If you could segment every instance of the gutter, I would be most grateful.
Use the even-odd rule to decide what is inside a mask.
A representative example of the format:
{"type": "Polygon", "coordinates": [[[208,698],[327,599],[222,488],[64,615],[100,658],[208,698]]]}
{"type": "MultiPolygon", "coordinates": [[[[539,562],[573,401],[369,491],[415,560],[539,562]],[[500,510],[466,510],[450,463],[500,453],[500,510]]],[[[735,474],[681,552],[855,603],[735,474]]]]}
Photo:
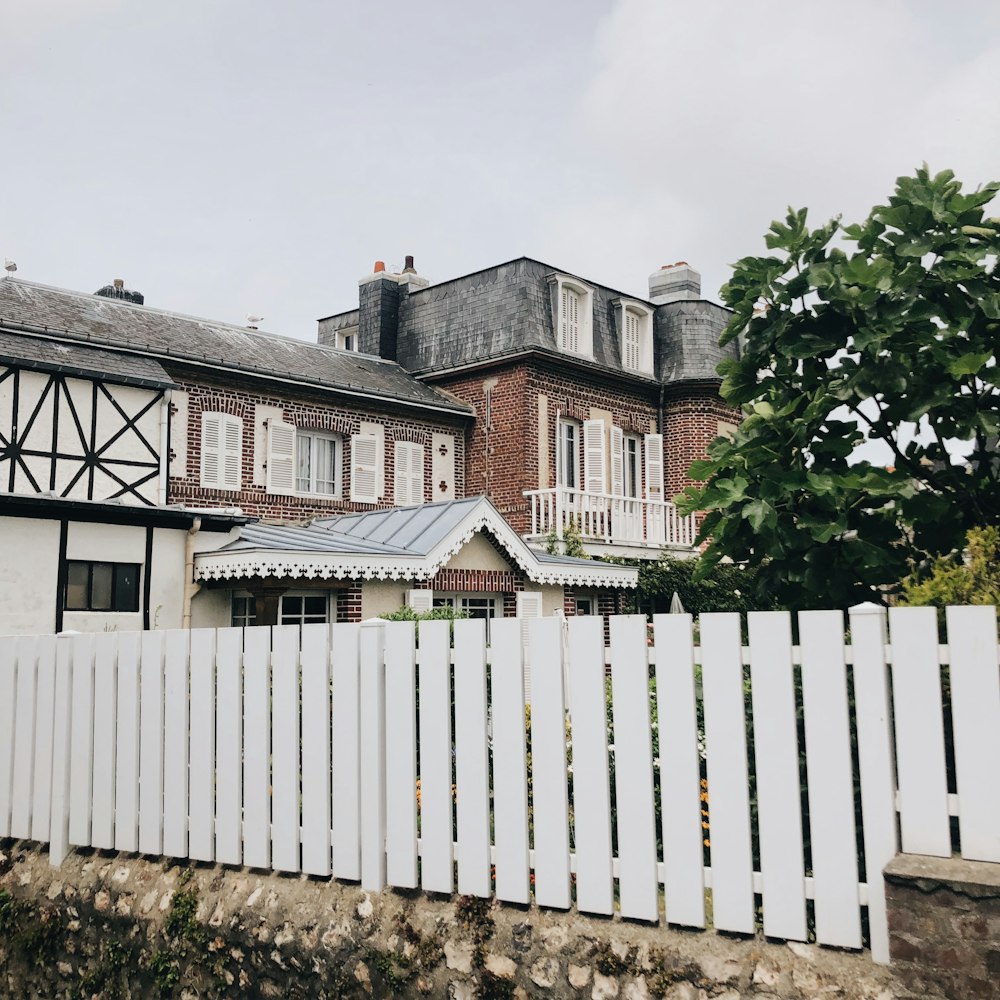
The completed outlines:
{"type": "Polygon", "coordinates": [[[202,589],[202,585],[194,580],[194,537],[201,530],[202,520],[200,516],[196,516],[186,535],[185,544],[184,592],[182,608],[182,628],[187,630],[191,629],[191,609],[193,597],[202,589]]]}

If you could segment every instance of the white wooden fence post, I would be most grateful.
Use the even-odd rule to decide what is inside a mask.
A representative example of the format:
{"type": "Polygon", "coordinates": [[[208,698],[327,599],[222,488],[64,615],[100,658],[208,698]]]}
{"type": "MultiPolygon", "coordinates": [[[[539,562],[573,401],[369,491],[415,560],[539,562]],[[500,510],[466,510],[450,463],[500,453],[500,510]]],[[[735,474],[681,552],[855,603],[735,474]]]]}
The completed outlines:
{"type": "Polygon", "coordinates": [[[373,619],[362,623],[360,640],[360,734],[361,786],[361,885],[366,890],[379,891],[386,886],[386,780],[385,731],[385,621],[373,619]]]}
{"type": "Polygon", "coordinates": [[[73,669],[72,656],[73,652],[72,635],[60,633],[56,648],[55,691],[53,729],[51,804],[49,818],[49,864],[54,867],[60,867],[69,849],[70,775],[71,745],[71,700],[73,669]]]}
{"type": "Polygon", "coordinates": [[[885,649],[886,639],[886,611],[871,601],[849,608],[861,792],[870,942],[873,961],[888,965],[890,955],[883,868],[898,851],[893,738],[885,649]]]}

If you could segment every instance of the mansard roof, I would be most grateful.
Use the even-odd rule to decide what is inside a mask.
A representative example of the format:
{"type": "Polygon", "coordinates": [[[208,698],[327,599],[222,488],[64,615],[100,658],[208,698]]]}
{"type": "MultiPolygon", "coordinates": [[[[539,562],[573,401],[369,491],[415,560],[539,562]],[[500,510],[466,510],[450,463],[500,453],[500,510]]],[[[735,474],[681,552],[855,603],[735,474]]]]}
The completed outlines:
{"type": "Polygon", "coordinates": [[[529,548],[484,495],[465,499],[349,514],[315,521],[306,527],[249,524],[240,529],[240,537],[217,550],[197,554],[195,572],[196,579],[230,579],[247,577],[426,580],[432,578],[477,532],[485,531],[492,535],[511,561],[534,583],[629,588],[637,587],[638,569],[590,560],[544,554],[529,548]]]}
{"type": "Polygon", "coordinates": [[[361,397],[374,397],[407,405],[466,415],[472,410],[465,404],[414,379],[396,363],[299,340],[102,297],[64,290],[7,277],[0,279],[0,330],[118,350],[168,363],[172,360],[309,385],[361,397]]]}

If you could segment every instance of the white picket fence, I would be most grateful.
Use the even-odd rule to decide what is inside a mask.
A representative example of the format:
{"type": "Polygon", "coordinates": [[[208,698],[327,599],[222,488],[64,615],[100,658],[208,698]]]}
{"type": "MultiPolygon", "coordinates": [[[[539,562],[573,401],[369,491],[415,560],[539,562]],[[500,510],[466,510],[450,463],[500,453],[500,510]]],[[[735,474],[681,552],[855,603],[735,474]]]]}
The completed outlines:
{"type": "Polygon", "coordinates": [[[493,620],[489,648],[481,621],[446,622],[420,624],[396,623],[0,638],[0,836],[48,841],[54,865],[75,845],[334,876],[377,890],[387,884],[554,907],[751,934],[760,922],[769,936],[859,949],[866,917],[873,959],[889,961],[882,867],[898,851],[951,856],[955,816],[963,857],[1000,863],[1000,683],[995,613],[991,608],[948,608],[948,645],[939,645],[934,609],[891,609],[888,614],[866,604],[849,612],[850,645],[841,611],[800,613],[796,647],[787,613],[752,613],[745,647],[737,614],[702,614],[697,645],[690,615],[656,615],[651,646],[642,616],[612,617],[606,650],[598,618],[529,620],[533,687],[529,741],[525,734],[521,621],[493,620]],[[947,744],[942,679],[946,677],[954,741],[947,744]],[[606,665],[610,665],[612,745],[608,741],[606,665]],[[702,827],[706,778],[710,830],[702,827]],[[957,790],[948,793],[949,758],[957,790]]]}

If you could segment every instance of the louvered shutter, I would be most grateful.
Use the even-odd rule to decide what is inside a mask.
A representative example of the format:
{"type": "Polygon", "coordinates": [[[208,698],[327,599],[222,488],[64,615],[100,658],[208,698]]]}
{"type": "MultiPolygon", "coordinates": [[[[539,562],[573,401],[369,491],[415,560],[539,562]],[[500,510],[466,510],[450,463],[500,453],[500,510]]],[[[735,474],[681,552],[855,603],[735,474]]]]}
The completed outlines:
{"type": "Polygon", "coordinates": [[[214,413],[203,413],[201,429],[201,487],[217,488],[220,481],[220,470],[222,466],[222,415],[214,413]]]}
{"type": "Polygon", "coordinates": [[[567,288],[562,288],[560,296],[560,319],[559,344],[561,349],[567,349],[568,335],[568,300],[569,294],[567,288]]]}
{"type": "Polygon", "coordinates": [[[646,434],[645,439],[645,469],[646,495],[647,499],[664,500],[663,439],[663,434],[646,434]]]}
{"type": "Polygon", "coordinates": [[[420,613],[430,612],[433,608],[433,591],[425,589],[412,589],[407,591],[407,606],[415,612],[420,613]]]}
{"type": "Polygon", "coordinates": [[[224,444],[222,488],[232,490],[239,490],[241,486],[242,456],[242,419],[226,415],[223,419],[223,438],[224,444]]]}
{"type": "Polygon", "coordinates": [[[530,705],[531,695],[531,677],[530,658],[528,642],[528,619],[542,617],[542,597],[541,592],[524,591],[516,594],[516,615],[521,621],[521,637],[523,656],[523,676],[525,703],[530,705]]]}
{"type": "Polygon", "coordinates": [[[424,498],[424,449],[422,445],[406,442],[397,442],[395,446],[394,473],[394,496],[396,506],[404,506],[422,503],[424,498]]]}
{"type": "Polygon", "coordinates": [[[605,424],[602,419],[585,420],[583,425],[584,441],[584,456],[585,460],[584,487],[586,492],[604,493],[606,489],[606,445],[605,424]]]}
{"type": "Polygon", "coordinates": [[[295,426],[273,418],[268,421],[267,437],[268,442],[266,473],[266,487],[269,493],[290,495],[294,492],[295,482],[295,459],[296,431],[295,426]]]}
{"type": "Polygon", "coordinates": [[[351,500],[355,502],[376,503],[378,498],[378,474],[379,458],[378,439],[372,435],[354,435],[351,440],[351,500]]]}
{"type": "Polygon", "coordinates": [[[624,496],[624,435],[622,429],[616,426],[612,426],[611,431],[611,493],[615,496],[624,496]]]}
{"type": "Polygon", "coordinates": [[[410,444],[410,460],[409,503],[414,504],[424,503],[424,446],[419,444],[410,444]]]}
{"type": "Polygon", "coordinates": [[[576,292],[567,289],[565,293],[566,297],[566,333],[565,346],[566,350],[579,353],[579,296],[576,292]]]}
{"type": "Polygon", "coordinates": [[[639,316],[626,310],[623,337],[623,364],[626,369],[637,371],[640,367],[639,316]]]}

